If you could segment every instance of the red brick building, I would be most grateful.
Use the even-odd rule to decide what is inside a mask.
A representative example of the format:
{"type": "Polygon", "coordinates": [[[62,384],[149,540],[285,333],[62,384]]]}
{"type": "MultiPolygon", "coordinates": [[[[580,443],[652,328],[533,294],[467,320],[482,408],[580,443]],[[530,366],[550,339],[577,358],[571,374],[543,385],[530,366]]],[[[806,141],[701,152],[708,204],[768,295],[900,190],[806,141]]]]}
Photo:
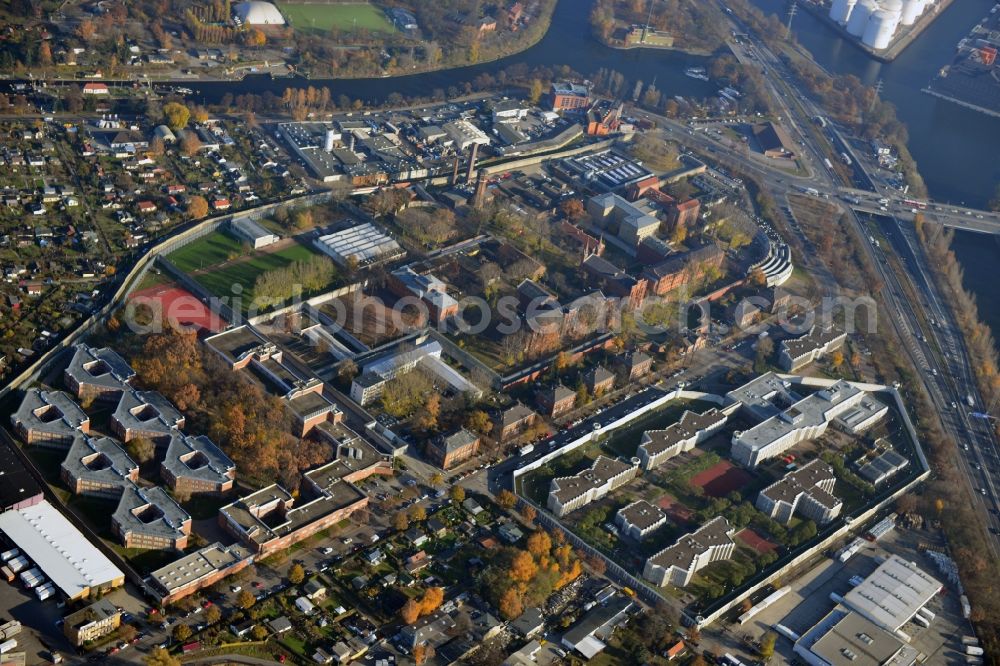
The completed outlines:
{"type": "Polygon", "coordinates": [[[478,453],[480,438],[475,434],[463,428],[447,436],[442,435],[427,442],[425,453],[432,463],[447,470],[473,457],[478,453]]]}
{"type": "Polygon", "coordinates": [[[564,111],[575,112],[581,112],[589,107],[591,101],[588,88],[582,85],[565,82],[558,82],[552,84],[550,96],[551,98],[551,110],[558,112],[564,111]]]}
{"type": "Polygon", "coordinates": [[[572,410],[575,405],[576,399],[576,393],[562,384],[558,384],[551,386],[542,388],[536,394],[536,402],[542,412],[551,417],[556,418],[572,410]]]}
{"type": "Polygon", "coordinates": [[[700,210],[700,202],[696,199],[690,199],[671,205],[668,209],[668,221],[672,228],[676,228],[679,225],[690,227],[697,222],[698,217],[700,210]]]}

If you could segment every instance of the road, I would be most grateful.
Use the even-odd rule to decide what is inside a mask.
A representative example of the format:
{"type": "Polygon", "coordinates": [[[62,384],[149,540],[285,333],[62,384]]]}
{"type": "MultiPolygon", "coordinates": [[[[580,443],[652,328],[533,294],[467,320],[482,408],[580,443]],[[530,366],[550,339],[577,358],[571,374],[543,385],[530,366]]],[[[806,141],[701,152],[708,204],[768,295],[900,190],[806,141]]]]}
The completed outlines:
{"type": "MultiPolygon", "coordinates": [[[[739,32],[752,36],[740,48],[738,55],[750,49],[765,72],[768,83],[777,93],[782,112],[786,114],[794,139],[804,147],[813,166],[809,175],[791,175],[776,168],[750,160],[750,170],[763,177],[763,185],[779,202],[795,191],[821,197],[841,199],[852,212],[852,219],[865,242],[865,248],[886,285],[883,293],[892,324],[940,416],[946,433],[959,445],[960,471],[989,531],[988,540],[994,554],[1000,554],[1000,521],[998,517],[1000,477],[1000,447],[988,421],[970,417],[971,409],[988,412],[995,406],[984,405],[974,378],[973,363],[954,315],[933,279],[911,223],[917,213],[922,213],[927,221],[984,233],[1000,233],[1000,214],[963,207],[909,199],[895,190],[879,184],[855,153],[852,163],[854,183],[844,184],[841,175],[826,165],[822,145],[835,152],[850,145],[830,122],[825,135],[812,120],[824,113],[804,90],[797,88],[795,76],[745,25],[734,23],[739,32]],[[906,272],[900,274],[892,270],[883,249],[873,236],[861,216],[867,212],[892,221],[887,232],[906,272]],[[914,292],[920,302],[912,302],[906,295],[914,292]]],[[[701,132],[691,132],[684,138],[714,152],[737,156],[701,132]]],[[[806,257],[812,271],[818,268],[815,258],[806,257]]],[[[836,283],[823,281],[829,288],[836,283]]]]}

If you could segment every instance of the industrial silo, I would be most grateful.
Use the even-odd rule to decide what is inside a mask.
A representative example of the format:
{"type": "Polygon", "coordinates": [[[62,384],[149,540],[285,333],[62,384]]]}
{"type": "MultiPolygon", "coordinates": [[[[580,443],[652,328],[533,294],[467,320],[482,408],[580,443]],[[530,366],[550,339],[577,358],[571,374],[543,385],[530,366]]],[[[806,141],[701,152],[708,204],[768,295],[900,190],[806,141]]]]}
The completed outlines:
{"type": "Polygon", "coordinates": [[[846,29],[849,34],[856,37],[861,37],[864,33],[870,17],[878,8],[878,4],[873,0],[858,0],[848,20],[846,29]]]}
{"type": "Polygon", "coordinates": [[[899,22],[899,14],[882,10],[878,10],[870,17],[862,39],[864,44],[874,49],[879,50],[887,48],[891,41],[899,22]]]}
{"type": "Polygon", "coordinates": [[[921,12],[922,8],[922,4],[921,0],[903,0],[903,5],[900,20],[901,25],[909,26],[915,23],[921,12]]]}
{"type": "Polygon", "coordinates": [[[857,0],[833,0],[829,16],[833,20],[842,25],[846,25],[857,0]]]}
{"type": "Polygon", "coordinates": [[[900,16],[903,8],[903,0],[879,0],[879,9],[893,15],[900,16]]]}

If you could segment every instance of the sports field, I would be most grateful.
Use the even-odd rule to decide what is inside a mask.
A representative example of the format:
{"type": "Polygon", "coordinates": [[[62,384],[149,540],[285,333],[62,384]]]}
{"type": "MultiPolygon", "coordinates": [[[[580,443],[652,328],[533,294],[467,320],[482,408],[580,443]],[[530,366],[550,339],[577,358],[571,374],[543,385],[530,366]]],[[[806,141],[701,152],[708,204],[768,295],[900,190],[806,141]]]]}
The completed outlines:
{"type": "Polygon", "coordinates": [[[236,261],[214,271],[194,274],[194,279],[215,295],[233,297],[233,285],[239,284],[242,288],[241,296],[245,305],[249,305],[253,297],[253,288],[258,276],[267,271],[287,266],[295,261],[304,261],[317,254],[307,247],[297,243],[277,252],[257,254],[251,258],[236,261]]]}
{"type": "Polygon", "coordinates": [[[224,231],[217,231],[192,242],[169,254],[168,259],[183,272],[191,272],[225,262],[233,256],[237,256],[242,253],[241,242],[224,231]]]}
{"type": "Polygon", "coordinates": [[[367,3],[347,4],[328,4],[292,2],[279,4],[279,8],[288,23],[298,30],[327,33],[333,27],[346,32],[363,29],[375,32],[391,33],[397,31],[380,8],[367,3]]]}

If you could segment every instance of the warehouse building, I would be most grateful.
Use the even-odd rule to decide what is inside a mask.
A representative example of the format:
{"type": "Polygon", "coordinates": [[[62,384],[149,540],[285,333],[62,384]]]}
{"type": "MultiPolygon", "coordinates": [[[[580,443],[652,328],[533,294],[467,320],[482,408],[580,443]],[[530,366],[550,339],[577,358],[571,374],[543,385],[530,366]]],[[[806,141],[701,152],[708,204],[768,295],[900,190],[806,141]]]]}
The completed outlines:
{"type": "Polygon", "coordinates": [[[869,576],[845,595],[844,605],[887,631],[896,632],[943,589],[942,583],[925,572],[914,563],[892,554],[869,576]]]}
{"type": "Polygon", "coordinates": [[[811,666],[851,665],[856,666],[911,666],[917,663],[919,652],[896,636],[861,615],[838,606],[797,640],[794,647],[794,653],[811,666]]]}
{"type": "Polygon", "coordinates": [[[44,500],[29,507],[8,511],[0,515],[0,529],[45,575],[71,601],[87,597],[94,592],[104,592],[124,584],[124,574],[51,504],[44,500]]]}
{"type": "Polygon", "coordinates": [[[365,223],[351,228],[318,237],[313,243],[318,250],[329,256],[341,267],[346,267],[356,261],[358,266],[363,267],[382,261],[389,261],[403,257],[406,253],[397,242],[379,230],[370,223],[365,223]]]}
{"type": "Polygon", "coordinates": [[[256,221],[248,217],[241,217],[233,219],[230,223],[230,227],[233,233],[237,238],[250,244],[252,248],[256,250],[276,243],[280,240],[280,236],[269,231],[256,221]]]}
{"type": "Polygon", "coordinates": [[[253,561],[252,553],[240,544],[225,546],[218,542],[204,547],[152,572],[147,580],[151,591],[159,598],[160,604],[165,605],[172,603],[201,589],[212,585],[226,577],[243,569],[253,561]]]}

